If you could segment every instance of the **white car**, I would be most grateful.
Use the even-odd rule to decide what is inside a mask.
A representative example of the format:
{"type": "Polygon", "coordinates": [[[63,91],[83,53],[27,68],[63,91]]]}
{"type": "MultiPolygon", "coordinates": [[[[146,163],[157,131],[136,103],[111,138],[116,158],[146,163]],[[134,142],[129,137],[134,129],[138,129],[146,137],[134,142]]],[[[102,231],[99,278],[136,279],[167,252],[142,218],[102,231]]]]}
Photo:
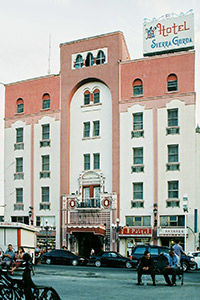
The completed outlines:
{"type": "Polygon", "coordinates": [[[195,261],[197,264],[197,268],[200,269],[200,251],[196,251],[192,252],[189,252],[188,255],[192,255],[193,256],[195,261]]]}

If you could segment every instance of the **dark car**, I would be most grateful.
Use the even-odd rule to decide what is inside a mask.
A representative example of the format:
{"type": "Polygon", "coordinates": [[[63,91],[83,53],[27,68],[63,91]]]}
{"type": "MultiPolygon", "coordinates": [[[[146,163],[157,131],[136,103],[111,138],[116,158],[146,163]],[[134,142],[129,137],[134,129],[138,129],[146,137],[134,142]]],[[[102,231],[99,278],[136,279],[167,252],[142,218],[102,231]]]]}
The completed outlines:
{"type": "Polygon", "coordinates": [[[50,252],[44,253],[41,257],[41,263],[52,264],[62,264],[75,265],[73,266],[80,265],[86,265],[88,261],[86,258],[78,256],[67,250],[51,250],[50,252]]]}
{"type": "MultiPolygon", "coordinates": [[[[138,245],[132,250],[132,254],[131,256],[133,267],[137,268],[138,265],[140,260],[143,256],[145,251],[147,250],[150,252],[151,256],[154,260],[156,264],[156,262],[160,254],[164,253],[168,254],[170,248],[165,246],[144,245],[143,245],[138,245]]],[[[193,257],[191,256],[182,255],[181,261],[181,265],[182,265],[184,271],[191,270],[195,270],[197,267],[193,257]]]]}
{"type": "Polygon", "coordinates": [[[118,253],[113,251],[109,251],[111,252],[104,252],[96,256],[91,256],[90,259],[90,263],[94,264],[97,267],[103,266],[114,267],[121,267],[132,268],[132,262],[130,258],[125,257],[118,253]]]}

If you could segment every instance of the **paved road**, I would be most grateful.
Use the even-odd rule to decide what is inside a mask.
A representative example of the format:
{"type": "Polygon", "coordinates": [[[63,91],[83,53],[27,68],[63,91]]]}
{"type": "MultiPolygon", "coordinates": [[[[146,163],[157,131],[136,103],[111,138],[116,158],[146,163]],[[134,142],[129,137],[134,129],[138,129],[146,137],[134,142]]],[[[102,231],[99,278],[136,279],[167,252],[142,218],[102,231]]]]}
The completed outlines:
{"type": "Polygon", "coordinates": [[[33,279],[36,284],[43,285],[53,286],[59,294],[62,300],[130,300],[134,299],[141,300],[139,299],[174,300],[179,300],[190,299],[195,300],[200,299],[200,271],[197,271],[184,274],[184,285],[180,287],[180,281],[177,280],[177,287],[166,287],[162,276],[157,276],[156,279],[157,286],[153,288],[150,276],[148,279],[147,286],[136,286],[137,274],[135,271],[123,268],[107,268],[85,267],[60,266],[46,265],[38,265],[36,268],[36,273],[33,279]]]}

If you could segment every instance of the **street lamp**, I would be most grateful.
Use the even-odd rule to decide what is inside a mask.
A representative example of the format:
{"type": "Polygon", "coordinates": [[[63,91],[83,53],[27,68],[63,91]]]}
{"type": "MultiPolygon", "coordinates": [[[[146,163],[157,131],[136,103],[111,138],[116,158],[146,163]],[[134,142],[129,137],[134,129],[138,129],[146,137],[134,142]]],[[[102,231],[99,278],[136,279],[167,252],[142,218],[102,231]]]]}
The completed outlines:
{"type": "Polygon", "coordinates": [[[48,222],[47,219],[45,223],[47,224],[44,226],[44,228],[46,232],[46,243],[45,241],[46,247],[46,253],[48,250],[48,232],[50,228],[49,224],[48,226],[48,222]]]}
{"type": "Polygon", "coordinates": [[[187,236],[187,231],[186,233],[187,227],[187,221],[188,205],[188,198],[185,194],[183,197],[183,210],[185,214],[185,220],[184,224],[185,223],[184,242],[184,249],[186,253],[187,244],[186,242],[187,236]]]}
{"type": "Polygon", "coordinates": [[[117,218],[116,221],[116,234],[117,248],[117,252],[119,252],[119,232],[121,228],[121,226],[119,226],[119,218],[117,218]]]}

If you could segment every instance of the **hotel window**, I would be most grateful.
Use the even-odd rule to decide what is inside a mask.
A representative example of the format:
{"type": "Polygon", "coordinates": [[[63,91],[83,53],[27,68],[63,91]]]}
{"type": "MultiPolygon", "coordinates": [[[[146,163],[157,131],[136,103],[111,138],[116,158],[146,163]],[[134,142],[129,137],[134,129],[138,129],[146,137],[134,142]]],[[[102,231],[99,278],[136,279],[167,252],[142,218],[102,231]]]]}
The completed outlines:
{"type": "Polygon", "coordinates": [[[93,121],[93,136],[96,137],[100,135],[100,122],[98,119],[97,121],[93,121]]]}
{"type": "Polygon", "coordinates": [[[23,171],[23,158],[22,157],[18,157],[17,159],[16,157],[16,173],[22,173],[23,171]]]}
{"type": "Polygon", "coordinates": [[[42,109],[49,109],[50,107],[50,95],[46,93],[46,94],[43,95],[42,100],[42,109]]]}
{"type": "Polygon", "coordinates": [[[99,170],[100,168],[100,154],[98,153],[94,153],[93,156],[93,160],[94,166],[93,164],[94,169],[95,169],[99,170]]]}
{"type": "Polygon", "coordinates": [[[42,157],[42,171],[49,171],[50,167],[49,160],[49,155],[45,155],[43,156],[42,157]]]}
{"type": "Polygon", "coordinates": [[[90,92],[89,91],[85,91],[84,94],[84,105],[89,105],[90,103],[90,92]]]}
{"type": "Polygon", "coordinates": [[[134,113],[133,116],[133,131],[131,133],[131,138],[137,138],[142,137],[144,136],[143,123],[143,113],[134,113]]]}
{"type": "Polygon", "coordinates": [[[100,92],[97,88],[93,93],[93,98],[94,104],[96,104],[100,102],[100,92]]]}
{"type": "Polygon", "coordinates": [[[178,110],[177,108],[175,109],[169,109],[168,112],[168,127],[171,127],[178,126],[178,110]]]}
{"type": "Polygon", "coordinates": [[[49,140],[50,138],[50,125],[48,124],[44,124],[46,125],[42,125],[42,140],[49,140]]]}
{"type": "Polygon", "coordinates": [[[82,55],[78,54],[76,58],[75,65],[75,69],[78,69],[83,67],[83,60],[82,55]]]}
{"type": "Polygon", "coordinates": [[[180,203],[179,198],[179,182],[177,181],[169,181],[168,184],[168,192],[167,207],[179,207],[180,203]]]}
{"type": "Polygon", "coordinates": [[[142,80],[138,79],[135,79],[133,83],[133,96],[142,96],[143,94],[143,85],[142,80]]]}
{"type": "Polygon", "coordinates": [[[143,200],[143,183],[133,183],[133,200],[143,200]]]}
{"type": "Polygon", "coordinates": [[[139,165],[137,164],[142,165],[143,163],[143,147],[139,148],[133,148],[133,161],[134,165],[139,165]]]}
{"type": "Polygon", "coordinates": [[[16,188],[16,203],[23,203],[23,188],[16,188]]]}
{"type": "Polygon", "coordinates": [[[41,187],[41,192],[42,196],[41,194],[42,198],[41,196],[42,199],[42,202],[49,202],[49,187],[41,187]]]}
{"type": "Polygon", "coordinates": [[[105,55],[103,51],[102,50],[98,51],[98,53],[96,59],[96,63],[97,65],[102,64],[106,63],[105,62],[105,55]]]}
{"type": "Polygon", "coordinates": [[[179,170],[179,146],[177,145],[168,145],[168,156],[167,171],[170,171],[179,170]]]}
{"type": "Polygon", "coordinates": [[[24,111],[24,102],[22,98],[19,98],[17,101],[17,113],[23,113],[24,111]]]}
{"type": "Polygon", "coordinates": [[[84,154],[84,170],[90,170],[90,154],[84,154]]]}
{"type": "Polygon", "coordinates": [[[83,137],[86,138],[90,137],[90,122],[84,122],[84,126],[83,137]]]}
{"type": "Polygon", "coordinates": [[[180,131],[178,125],[178,109],[176,108],[174,109],[168,109],[168,121],[167,134],[179,134],[180,131]]]}
{"type": "Polygon", "coordinates": [[[88,53],[85,61],[85,65],[86,67],[89,66],[93,66],[94,64],[94,58],[92,53],[88,53]]]}
{"type": "Polygon", "coordinates": [[[177,91],[178,89],[178,83],[177,76],[174,74],[170,74],[167,79],[167,91],[169,92],[173,91],[177,91]]]}
{"type": "Polygon", "coordinates": [[[23,128],[16,128],[16,143],[23,143],[23,128]]]}

